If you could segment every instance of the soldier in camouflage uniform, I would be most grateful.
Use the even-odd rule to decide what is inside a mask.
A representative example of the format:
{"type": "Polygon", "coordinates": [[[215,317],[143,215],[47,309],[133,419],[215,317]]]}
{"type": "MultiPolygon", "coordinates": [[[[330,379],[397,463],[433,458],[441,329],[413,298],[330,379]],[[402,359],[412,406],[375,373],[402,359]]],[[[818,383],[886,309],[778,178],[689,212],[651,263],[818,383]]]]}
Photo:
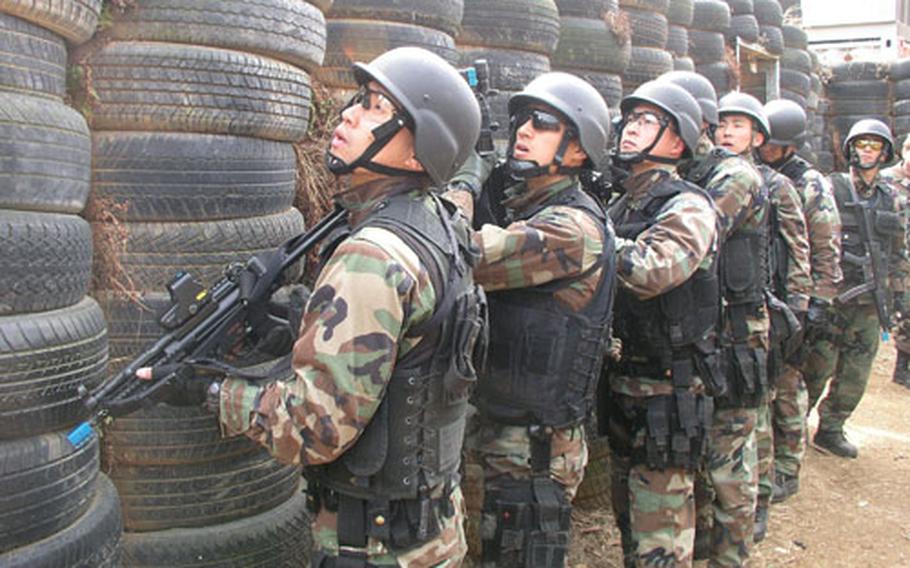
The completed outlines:
{"type": "Polygon", "coordinates": [[[715,147],[707,135],[715,126],[717,143],[729,143],[727,136],[735,131],[754,130],[753,121],[740,121],[735,116],[720,123],[713,87],[684,72],[672,72],[658,79],[674,82],[690,90],[707,110],[704,131],[693,159],[682,167],[684,178],[704,188],[716,203],[721,229],[720,278],[724,304],[722,338],[726,362],[726,393],[717,397],[705,468],[696,486],[698,524],[697,557],[710,556],[711,566],[740,566],[748,556],[753,539],[755,508],[757,492],[757,456],[754,431],[759,407],[767,390],[767,360],[770,322],[764,292],[768,276],[766,251],[770,211],[768,191],[754,166],[725,147],[715,147]],[[709,540],[704,537],[708,530],[711,536],[709,540]]]}
{"type": "Polygon", "coordinates": [[[335,199],[348,213],[351,232],[340,237],[328,254],[305,309],[293,353],[294,381],[261,385],[232,376],[210,387],[225,436],[244,434],[265,446],[282,462],[303,464],[313,516],[313,567],[460,566],[466,550],[458,475],[469,388],[476,378],[462,364],[476,337],[459,320],[478,323],[483,295],[475,289],[467,256],[470,229],[458,210],[427,191],[431,184],[444,184],[467,157],[478,137],[481,113],[472,93],[455,69],[434,54],[418,48],[398,48],[353,69],[361,88],[342,113],[327,153],[327,167],[348,185],[335,199]]]}
{"type": "Polygon", "coordinates": [[[807,134],[807,118],[802,108],[794,102],[782,99],[768,102],[764,108],[771,127],[771,139],[759,149],[762,161],[791,179],[799,195],[801,206],[806,219],[810,246],[810,259],[812,282],[808,310],[803,319],[804,333],[794,339],[786,349],[787,359],[782,373],[776,379],[772,411],[775,480],[771,502],[781,502],[798,491],[800,466],[805,453],[806,421],[808,397],[800,368],[802,354],[808,351],[801,344],[803,338],[811,339],[823,324],[827,309],[835,295],[842,276],[840,265],[840,221],[830,184],[824,176],[796,154],[807,134]]]}
{"type": "MultiPolygon", "coordinates": [[[[905,294],[895,294],[894,302],[897,330],[894,336],[897,350],[897,357],[893,377],[895,383],[910,388],[910,309],[910,301],[905,294]]],[[[894,186],[905,210],[910,208],[907,203],[910,199],[910,134],[904,140],[901,150],[901,161],[893,166],[882,171],[880,175],[894,186]]]]}
{"type": "MultiPolygon", "coordinates": [[[[755,163],[755,152],[770,136],[770,126],[761,103],[749,94],[735,93],[723,97],[719,111],[722,126],[724,146],[755,166],[761,175],[769,194],[771,213],[767,242],[771,279],[766,293],[771,321],[771,350],[768,357],[768,379],[773,382],[782,367],[784,342],[799,331],[798,315],[807,311],[811,282],[809,262],[809,247],[805,220],[799,202],[799,198],[789,179],[765,165],[755,163]]],[[[768,516],[773,484],[773,443],[771,430],[770,407],[771,393],[769,388],[759,406],[755,431],[758,471],[758,496],[754,532],[755,543],[763,540],[767,529],[768,516]]]]}
{"type": "Polygon", "coordinates": [[[463,207],[474,211],[475,243],[481,252],[474,276],[488,294],[490,306],[490,347],[486,370],[481,373],[474,402],[478,411],[465,444],[474,460],[482,466],[485,484],[482,516],[483,566],[545,568],[564,566],[568,552],[571,504],[588,460],[582,423],[591,410],[609,331],[614,279],[613,230],[598,202],[582,190],[577,174],[604,166],[610,138],[610,120],[607,106],[598,91],[580,78],[564,73],[542,74],[509,100],[510,138],[507,161],[488,170],[489,163],[471,162],[452,181],[452,188],[461,190],[463,207]]]}
{"type": "Polygon", "coordinates": [[[864,394],[879,343],[879,328],[887,329],[890,309],[886,297],[881,303],[881,314],[875,297],[881,293],[887,296],[888,288],[897,294],[904,294],[908,271],[905,224],[901,216],[901,203],[890,184],[882,179],[878,169],[893,158],[893,141],[889,128],[879,120],[865,119],[854,124],[844,142],[843,150],[850,163],[849,172],[831,174],[830,178],[842,223],[842,267],[844,278],[832,310],[828,336],[814,345],[804,370],[811,408],[819,399],[830,377],[831,381],[827,397],[819,404],[819,428],[813,440],[816,446],[840,457],[856,458],[859,450],[845,438],[844,425],[864,394]],[[869,272],[871,259],[866,252],[876,248],[883,265],[881,279],[874,279],[869,272]],[[865,242],[860,227],[862,210],[867,209],[872,243],[865,242]]]}
{"type": "Polygon", "coordinates": [[[702,125],[701,108],[692,96],[679,86],[654,81],[644,84],[620,103],[623,114],[619,146],[614,161],[630,175],[620,183],[624,193],[608,209],[617,231],[618,285],[614,333],[622,342],[621,357],[610,372],[609,427],[613,509],[621,532],[625,566],[678,567],[692,566],[694,543],[694,474],[703,459],[714,405],[710,393],[723,378],[718,359],[717,325],[719,308],[719,293],[716,267],[717,217],[710,199],[701,189],[680,179],[676,164],[694,151],[702,125]]]}

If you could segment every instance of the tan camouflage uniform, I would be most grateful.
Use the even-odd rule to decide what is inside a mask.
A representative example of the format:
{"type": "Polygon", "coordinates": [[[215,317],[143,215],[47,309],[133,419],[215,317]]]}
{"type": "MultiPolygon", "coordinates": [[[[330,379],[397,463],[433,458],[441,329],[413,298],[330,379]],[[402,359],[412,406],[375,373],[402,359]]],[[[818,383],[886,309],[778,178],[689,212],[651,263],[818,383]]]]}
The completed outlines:
{"type": "MultiPolygon", "coordinates": [[[[661,567],[692,566],[695,520],[693,473],[683,468],[652,469],[643,464],[634,464],[630,455],[621,455],[614,450],[611,454],[612,500],[614,514],[621,525],[627,524],[630,542],[623,542],[636,566],[661,567]]],[[[616,238],[618,284],[644,300],[659,296],[684,283],[700,268],[709,268],[715,259],[717,243],[717,216],[709,200],[690,193],[682,193],[669,200],[655,222],[633,240],[616,238]]],[[[674,387],[667,377],[610,375],[610,387],[616,398],[615,404],[629,413],[646,406],[649,398],[658,395],[672,395],[674,387]]],[[[634,208],[636,200],[641,201],[654,184],[669,177],[679,179],[674,166],[661,166],[624,181],[629,208],[634,208]]],[[[634,449],[644,448],[648,434],[644,428],[622,433],[634,449]]],[[[628,429],[626,424],[616,424],[615,417],[611,422],[611,433],[615,428],[628,429]]],[[[695,390],[702,390],[701,378],[695,377],[695,390]]]]}
{"type": "MultiPolygon", "coordinates": [[[[833,300],[842,277],[840,262],[840,220],[830,183],[821,173],[814,169],[809,169],[793,182],[800,199],[801,207],[806,219],[810,246],[810,261],[812,282],[810,295],[828,302],[833,300]]],[[[797,478],[805,452],[807,431],[808,395],[799,361],[785,364],[783,372],[776,379],[772,412],[775,472],[797,478]]],[[[808,352],[810,345],[799,347],[808,352]]],[[[780,169],[787,170],[786,164],[780,169]]]]}
{"type": "MultiPolygon", "coordinates": [[[[709,440],[709,447],[704,476],[700,476],[696,494],[699,522],[698,531],[707,530],[711,523],[711,566],[742,566],[748,556],[752,543],[758,479],[754,428],[757,420],[757,408],[716,408],[709,440]]],[[[732,156],[722,161],[704,188],[714,200],[717,207],[723,238],[741,229],[757,228],[766,222],[767,209],[760,195],[763,182],[755,167],[747,160],[738,156],[732,156]]],[[[751,348],[768,350],[770,322],[767,307],[763,306],[754,313],[747,316],[745,322],[748,329],[747,345],[751,348]]],[[[714,147],[704,134],[696,151],[696,161],[704,156],[714,147]]],[[[726,317],[724,324],[726,335],[732,334],[732,322],[726,317]]]]}
{"type": "MultiPolygon", "coordinates": [[[[244,434],[268,448],[275,457],[283,462],[308,466],[329,463],[339,458],[354,444],[378,408],[396,361],[420,342],[421,338],[406,338],[406,330],[431,316],[437,299],[429,274],[414,251],[392,232],[373,226],[357,231],[357,226],[376,203],[395,189],[395,178],[358,186],[340,194],[339,201],[349,213],[354,233],[340,243],[320,272],[307,305],[293,352],[294,382],[276,382],[262,388],[243,380],[230,378],[223,381],[219,415],[225,436],[244,434]]],[[[466,552],[463,524],[464,510],[461,492],[457,487],[451,496],[455,515],[443,521],[439,536],[409,551],[394,553],[372,537],[367,543],[368,559],[373,565],[410,567],[459,566],[466,552]]],[[[337,514],[323,509],[312,521],[315,548],[337,556],[337,514]]],[[[432,200],[418,191],[409,195],[433,208],[432,200]]]]}
{"type": "MultiPolygon", "coordinates": [[[[802,209],[800,197],[789,178],[776,172],[768,166],[760,166],[760,171],[765,178],[779,231],[787,247],[787,272],[785,286],[786,296],[780,299],[788,304],[794,312],[806,313],[812,288],[810,260],[810,248],[807,231],[807,224],[802,209]]],[[[756,445],[758,456],[758,472],[759,476],[758,497],[758,506],[768,507],[771,499],[774,480],[774,446],[772,422],[772,407],[776,399],[776,389],[772,389],[769,394],[767,403],[760,405],[756,428],[756,445]]],[[[781,372],[767,378],[770,385],[774,386],[781,372]]],[[[782,366],[777,368],[783,370],[782,366]]]]}

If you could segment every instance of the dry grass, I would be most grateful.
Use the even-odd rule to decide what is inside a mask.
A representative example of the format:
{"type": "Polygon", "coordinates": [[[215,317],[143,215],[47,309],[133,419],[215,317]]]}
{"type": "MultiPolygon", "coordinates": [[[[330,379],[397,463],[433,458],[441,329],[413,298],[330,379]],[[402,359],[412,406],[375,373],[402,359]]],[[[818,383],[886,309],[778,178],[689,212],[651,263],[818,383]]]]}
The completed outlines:
{"type": "Polygon", "coordinates": [[[332,209],[332,196],[336,189],[336,179],[324,166],[324,157],[334,128],[337,124],[342,104],[335,98],[330,90],[313,80],[310,114],[310,123],[307,139],[294,145],[297,157],[298,174],[295,204],[303,213],[308,226],[313,225],[332,209]]]}
{"type": "Polygon", "coordinates": [[[631,41],[632,29],[628,14],[622,11],[609,11],[604,14],[604,20],[609,30],[624,44],[631,41]]]}
{"type": "MultiPolygon", "coordinates": [[[[302,212],[307,226],[313,226],[333,209],[332,195],[337,191],[337,179],[325,168],[325,151],[328,146],[334,129],[338,122],[342,105],[340,97],[314,80],[312,86],[309,130],[306,140],[294,144],[297,160],[297,176],[296,193],[294,205],[302,212]]],[[[318,262],[318,255],[315,251],[307,257],[304,274],[313,275],[318,262]]]]}
{"type": "Polygon", "coordinates": [[[84,214],[86,218],[92,219],[92,232],[94,249],[92,279],[90,289],[94,291],[106,290],[140,304],[141,295],[129,273],[123,266],[120,259],[127,252],[128,232],[126,223],[122,221],[129,204],[115,202],[109,198],[101,198],[92,197],[84,214]]]}

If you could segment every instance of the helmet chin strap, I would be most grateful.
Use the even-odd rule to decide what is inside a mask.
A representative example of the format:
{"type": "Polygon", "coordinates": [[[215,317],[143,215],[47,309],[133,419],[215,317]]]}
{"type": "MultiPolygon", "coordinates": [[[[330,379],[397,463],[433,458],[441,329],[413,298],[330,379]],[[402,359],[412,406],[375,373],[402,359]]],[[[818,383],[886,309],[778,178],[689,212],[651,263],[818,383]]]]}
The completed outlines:
{"type": "Polygon", "coordinates": [[[371,161],[374,156],[385,147],[388,143],[399,131],[407,126],[408,122],[407,118],[396,112],[391,119],[373,129],[372,133],[374,140],[360,156],[350,164],[331,154],[330,148],[325,151],[325,164],[332,174],[338,176],[349,174],[359,167],[380,174],[392,176],[406,176],[424,175],[424,171],[418,172],[382,165],[371,161]]]}
{"type": "Polygon", "coordinates": [[[855,148],[851,144],[850,148],[849,153],[850,154],[849,165],[856,168],[861,170],[866,171],[873,169],[881,165],[881,157],[874,162],[870,164],[866,165],[863,164],[855,148]]]}
{"type": "Polygon", "coordinates": [[[507,163],[508,170],[511,177],[516,180],[524,180],[548,174],[551,166],[556,165],[556,174],[573,175],[585,169],[581,167],[568,167],[562,165],[569,144],[573,138],[572,131],[567,128],[563,134],[559,147],[551,163],[542,166],[533,160],[519,160],[512,157],[517,136],[517,132],[512,132],[508,152],[509,157],[507,163]]]}

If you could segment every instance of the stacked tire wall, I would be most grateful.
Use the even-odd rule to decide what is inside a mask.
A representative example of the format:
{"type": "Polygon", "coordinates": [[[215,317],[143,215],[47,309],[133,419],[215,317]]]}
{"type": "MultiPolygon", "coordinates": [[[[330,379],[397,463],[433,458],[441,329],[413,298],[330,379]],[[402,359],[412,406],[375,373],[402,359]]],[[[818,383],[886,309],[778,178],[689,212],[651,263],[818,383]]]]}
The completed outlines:
{"type": "Polygon", "coordinates": [[[463,0],[404,0],[393,2],[380,2],[376,0],[336,0],[327,12],[327,39],[324,62],[316,74],[320,83],[328,88],[346,91],[355,89],[357,84],[350,70],[353,63],[369,61],[388,50],[403,46],[416,46],[430,50],[454,65],[458,64],[459,57],[456,51],[454,36],[458,32],[464,9],[463,0]]]}
{"type": "Polygon", "coordinates": [[[836,169],[845,169],[846,162],[841,149],[843,141],[854,123],[864,118],[877,118],[893,129],[892,118],[892,104],[893,98],[889,64],[869,62],[848,62],[835,65],[831,67],[826,89],[828,104],[827,129],[825,147],[834,153],[836,169]]]}
{"type": "Polygon", "coordinates": [[[904,59],[893,63],[890,70],[890,78],[892,82],[893,112],[893,132],[895,136],[896,151],[900,152],[900,147],[904,139],[910,132],[910,60],[904,59]]]}
{"type": "Polygon", "coordinates": [[[0,263],[0,425],[0,567],[115,566],[119,563],[122,526],[117,494],[108,478],[100,472],[98,437],[68,439],[69,431],[86,417],[77,388],[96,386],[104,379],[108,360],[108,340],[104,317],[98,304],[86,295],[91,277],[92,243],[90,225],[80,216],[89,193],[91,158],[89,129],[81,114],[64,103],[68,51],[93,35],[101,7],[101,0],[46,2],[0,0],[0,263]]]}
{"type": "Polygon", "coordinates": [[[481,0],[464,0],[464,8],[460,31],[456,39],[459,66],[470,66],[476,59],[486,59],[490,67],[490,83],[500,93],[490,100],[492,119],[500,125],[494,135],[497,147],[504,148],[508,141],[509,132],[508,99],[537,76],[551,70],[551,61],[560,39],[560,13],[554,0],[500,0],[496,2],[481,0]]]}
{"type": "Polygon", "coordinates": [[[623,89],[625,94],[630,94],[640,85],[656,78],[665,73],[674,70],[673,56],[666,48],[669,37],[669,23],[667,16],[671,0],[620,0],[621,9],[628,19],[631,30],[631,52],[628,66],[623,76],[623,89]]]}
{"type": "Polygon", "coordinates": [[[674,70],[695,71],[695,64],[690,54],[690,42],[689,29],[692,24],[694,16],[694,0],[671,0],[667,14],[669,24],[667,49],[673,57],[673,64],[674,70]]]}
{"type": "Polygon", "coordinates": [[[719,98],[736,87],[733,71],[727,61],[727,53],[724,32],[730,27],[732,15],[729,6],[720,0],[695,0],[693,20],[689,35],[690,46],[689,53],[695,64],[696,71],[704,76],[713,84],[719,98]]]}
{"type": "Polygon", "coordinates": [[[630,30],[622,18],[617,0],[586,1],[582,0],[557,0],[560,22],[560,33],[558,45],[550,60],[552,69],[566,72],[582,77],[594,86],[604,98],[613,115],[619,112],[619,106],[623,93],[622,75],[627,69],[631,55],[630,30]]]}
{"type": "MultiPolygon", "coordinates": [[[[108,320],[112,370],[116,370],[162,333],[156,317],[168,300],[164,290],[177,271],[186,270],[207,286],[218,279],[226,265],[274,247],[304,230],[303,215],[295,208],[296,160],[293,143],[306,137],[310,105],[310,75],[322,64],[326,41],[325,4],[297,0],[137,0],[129,8],[112,11],[113,23],[73,59],[81,80],[79,98],[92,127],[91,193],[84,216],[91,224],[96,249],[93,292],[108,320]]],[[[266,451],[245,438],[223,439],[214,416],[200,408],[160,404],[115,421],[107,427],[101,448],[102,462],[120,494],[124,530],[123,557],[124,566],[190,566],[202,558],[214,565],[289,565],[307,558],[310,544],[298,468],[277,464],[266,451]]]]}

